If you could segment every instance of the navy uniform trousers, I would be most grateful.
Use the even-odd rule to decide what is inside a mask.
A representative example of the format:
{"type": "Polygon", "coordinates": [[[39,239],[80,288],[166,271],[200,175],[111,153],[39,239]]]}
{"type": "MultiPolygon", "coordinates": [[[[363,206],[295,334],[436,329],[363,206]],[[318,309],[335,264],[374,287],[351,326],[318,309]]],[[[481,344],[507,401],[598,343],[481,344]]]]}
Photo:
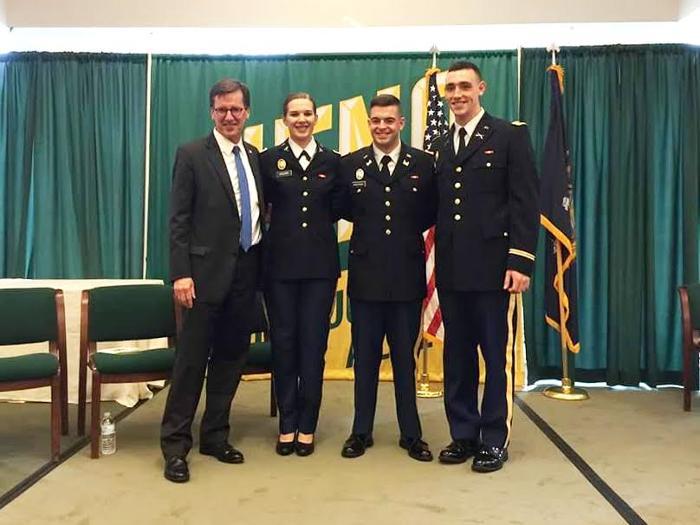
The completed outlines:
{"type": "Polygon", "coordinates": [[[270,319],[275,388],[279,412],[279,431],[283,434],[298,432],[309,434],[315,433],[322,399],[323,374],[332,306],[339,274],[339,258],[334,223],[337,219],[334,206],[337,190],[337,168],[339,155],[316,142],[317,150],[304,170],[286,140],[281,144],[264,152],[261,156],[261,168],[267,202],[271,208],[265,266],[266,278],[266,302],[270,319]]]}
{"type": "Polygon", "coordinates": [[[382,358],[382,347],[385,334],[388,342],[393,373],[397,417],[402,437],[410,439],[420,438],[422,434],[416,404],[414,351],[420,328],[421,301],[366,301],[351,299],[352,325],[355,382],[354,386],[355,404],[355,413],[352,434],[368,435],[372,433],[376,408],[379,371],[382,358]]]}
{"type": "Polygon", "coordinates": [[[488,446],[506,447],[509,442],[512,422],[514,381],[514,352],[517,321],[516,295],[503,291],[440,291],[440,302],[445,330],[445,338],[443,359],[445,394],[444,402],[451,435],[454,440],[481,441],[488,446]],[[479,381],[479,364],[477,346],[481,348],[487,374],[480,412],[477,405],[479,381]]]}

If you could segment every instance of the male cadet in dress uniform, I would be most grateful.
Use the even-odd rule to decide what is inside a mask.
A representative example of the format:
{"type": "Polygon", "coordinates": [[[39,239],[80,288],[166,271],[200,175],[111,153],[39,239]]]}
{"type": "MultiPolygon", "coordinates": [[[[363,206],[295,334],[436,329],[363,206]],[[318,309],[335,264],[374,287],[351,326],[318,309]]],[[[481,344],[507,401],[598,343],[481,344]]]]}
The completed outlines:
{"type": "Polygon", "coordinates": [[[381,364],[383,339],[387,335],[393,372],[397,414],[401,434],[399,444],[413,458],[420,461],[432,461],[432,454],[423,439],[416,404],[414,351],[420,328],[421,305],[426,292],[423,232],[434,223],[436,192],[433,170],[433,160],[428,154],[401,143],[399,135],[404,125],[399,99],[391,95],[380,95],[371,100],[369,123],[373,144],[341,158],[340,171],[345,198],[344,218],[353,221],[353,234],[350,242],[348,291],[352,315],[352,337],[354,352],[355,394],[355,417],[351,435],[343,445],[342,456],[352,458],[362,455],[373,443],[372,432],[376,405],[379,369],[381,364]]]}
{"type": "Polygon", "coordinates": [[[509,123],[487,114],[479,103],[486,85],[477,66],[469,62],[455,62],[447,72],[445,95],[456,121],[449,133],[439,138],[434,146],[439,196],[439,205],[436,229],[436,278],[445,329],[444,365],[445,407],[453,442],[440,452],[439,460],[444,463],[461,463],[474,456],[472,469],[479,472],[490,472],[500,469],[508,458],[507,448],[511,433],[514,381],[514,345],[516,329],[516,294],[527,290],[533,268],[538,229],[538,183],[528,131],[521,122],[509,123]],[[479,371],[477,345],[481,348],[486,367],[486,382],[480,411],[478,407],[478,389],[479,371]]]}

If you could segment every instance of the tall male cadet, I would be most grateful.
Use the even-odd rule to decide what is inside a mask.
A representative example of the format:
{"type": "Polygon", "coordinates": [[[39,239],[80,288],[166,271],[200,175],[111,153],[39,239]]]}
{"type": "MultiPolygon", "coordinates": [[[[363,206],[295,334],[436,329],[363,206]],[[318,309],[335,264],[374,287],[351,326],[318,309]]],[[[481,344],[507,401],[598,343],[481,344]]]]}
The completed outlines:
{"type": "Polygon", "coordinates": [[[416,405],[414,352],[420,329],[421,304],[426,292],[423,232],[434,223],[436,200],[432,158],[428,154],[401,143],[399,134],[404,125],[399,99],[391,95],[379,95],[370,102],[369,123],[373,144],[341,158],[340,170],[345,199],[344,217],[353,222],[353,231],[350,243],[348,292],[352,315],[352,338],[354,351],[355,395],[355,416],[351,435],[343,445],[342,456],[349,458],[361,456],[373,443],[372,433],[376,406],[379,369],[381,364],[383,340],[386,335],[390,349],[398,420],[400,429],[399,445],[408,451],[409,456],[420,461],[432,461],[432,454],[423,439],[416,405]]]}
{"type": "Polygon", "coordinates": [[[200,429],[199,452],[227,463],[243,463],[244,455],[229,444],[229,412],[249,347],[250,330],[260,258],[262,185],[256,148],[242,140],[243,129],[249,115],[250,95],[246,85],[236,80],[223,79],[210,89],[210,113],[215,129],[207,136],[179,147],[176,155],[171,196],[170,225],[170,268],[176,302],[186,310],[179,339],[169,392],[161,428],[161,447],[166,462],[164,476],[172,482],[188,482],[189,472],[186,457],[192,445],[191,427],[206,372],[206,406],[200,429]]]}
{"type": "Polygon", "coordinates": [[[436,228],[436,278],[445,329],[444,365],[445,405],[452,441],[439,455],[442,463],[461,463],[474,456],[472,469],[479,472],[490,472],[500,469],[508,458],[507,449],[511,435],[514,381],[514,347],[516,328],[516,294],[527,290],[534,264],[538,227],[538,183],[528,131],[521,122],[510,123],[487,114],[480,104],[486,85],[477,66],[469,62],[456,62],[449,68],[446,79],[445,96],[455,117],[455,123],[448,134],[438,139],[434,147],[439,194],[439,207],[436,228]],[[477,346],[481,347],[486,369],[486,381],[480,411],[478,405],[479,368],[477,346]]]}

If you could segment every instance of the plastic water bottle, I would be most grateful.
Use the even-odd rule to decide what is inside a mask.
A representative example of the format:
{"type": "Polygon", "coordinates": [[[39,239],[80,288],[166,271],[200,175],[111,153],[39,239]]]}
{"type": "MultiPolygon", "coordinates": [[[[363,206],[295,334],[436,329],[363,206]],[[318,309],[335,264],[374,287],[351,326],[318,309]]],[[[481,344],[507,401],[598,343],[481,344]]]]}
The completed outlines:
{"type": "Polygon", "coordinates": [[[101,434],[100,449],[102,455],[110,455],[116,453],[116,431],[115,422],[110,412],[105,412],[101,422],[101,434]]]}

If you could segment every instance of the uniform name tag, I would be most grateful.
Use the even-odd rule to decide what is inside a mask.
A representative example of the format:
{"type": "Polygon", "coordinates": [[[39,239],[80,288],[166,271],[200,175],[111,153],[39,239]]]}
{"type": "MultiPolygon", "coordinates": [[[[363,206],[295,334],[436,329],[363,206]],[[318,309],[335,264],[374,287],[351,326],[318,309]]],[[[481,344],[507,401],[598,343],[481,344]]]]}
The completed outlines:
{"type": "Polygon", "coordinates": [[[292,170],[286,170],[282,171],[277,171],[276,176],[278,178],[280,178],[291,177],[293,174],[292,170]]]}
{"type": "Polygon", "coordinates": [[[364,180],[360,180],[362,181],[352,181],[352,186],[355,187],[366,187],[366,181],[364,180]]]}

